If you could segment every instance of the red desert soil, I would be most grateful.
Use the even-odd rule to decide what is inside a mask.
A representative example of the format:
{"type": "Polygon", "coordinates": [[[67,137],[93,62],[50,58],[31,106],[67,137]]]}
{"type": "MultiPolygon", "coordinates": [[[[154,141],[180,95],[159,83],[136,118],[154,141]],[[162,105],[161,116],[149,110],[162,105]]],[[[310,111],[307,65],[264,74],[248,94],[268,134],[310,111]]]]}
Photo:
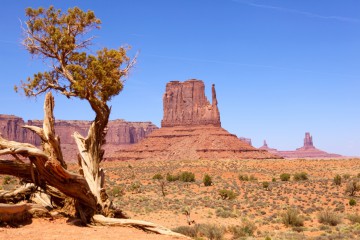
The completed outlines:
{"type": "Polygon", "coordinates": [[[26,239],[37,240],[77,240],[81,239],[94,240],[135,240],[141,240],[146,239],[153,240],[157,240],[180,239],[173,237],[163,236],[155,234],[150,234],[133,228],[125,227],[108,227],[102,226],[80,227],[66,223],[66,219],[62,218],[62,219],[51,220],[43,219],[34,219],[30,225],[26,225],[20,228],[0,228],[0,239],[13,240],[22,240],[26,239]]]}

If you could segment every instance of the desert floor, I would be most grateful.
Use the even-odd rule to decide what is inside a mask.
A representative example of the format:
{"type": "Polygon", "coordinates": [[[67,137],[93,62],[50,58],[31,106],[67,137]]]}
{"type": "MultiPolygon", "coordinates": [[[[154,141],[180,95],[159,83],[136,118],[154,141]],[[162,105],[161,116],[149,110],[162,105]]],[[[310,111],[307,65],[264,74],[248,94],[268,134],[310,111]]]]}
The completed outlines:
{"type": "MultiPolygon", "coordinates": [[[[345,191],[349,183],[360,180],[360,159],[313,160],[297,159],[284,159],[280,160],[212,160],[152,161],[122,161],[104,162],[102,166],[106,169],[108,194],[131,218],[151,221],[187,234],[197,234],[197,239],[220,239],[220,235],[225,239],[360,239],[360,203],[359,192],[352,197],[345,191]],[[167,181],[165,176],[169,173],[174,176],[185,171],[195,173],[195,182],[167,181]],[[294,209],[303,223],[296,226],[284,224],[284,214],[290,209],[294,209]],[[235,193],[234,199],[223,199],[219,193],[222,189],[235,193]],[[302,172],[307,173],[308,179],[295,181],[293,175],[302,172]],[[212,178],[212,186],[205,186],[202,179],[206,173],[212,178]],[[327,213],[326,219],[334,220],[329,223],[319,223],[320,213],[327,213]],[[291,175],[290,181],[281,181],[280,176],[283,172],[291,175]],[[338,173],[342,178],[341,185],[334,185],[334,178],[338,173]],[[190,226],[187,223],[186,211],[190,212],[190,219],[197,223],[190,226]],[[247,176],[252,180],[240,180],[238,175],[247,176]],[[152,178],[156,174],[164,176],[163,180],[152,178]],[[349,203],[351,198],[357,203],[351,207],[349,203]],[[268,182],[269,186],[264,189],[264,182],[268,182]],[[162,185],[165,195],[162,194],[162,185]]],[[[145,233],[131,228],[107,227],[78,227],[67,224],[65,219],[33,219],[32,223],[19,228],[0,228],[0,239],[163,239],[172,239],[172,238],[145,233]]]]}

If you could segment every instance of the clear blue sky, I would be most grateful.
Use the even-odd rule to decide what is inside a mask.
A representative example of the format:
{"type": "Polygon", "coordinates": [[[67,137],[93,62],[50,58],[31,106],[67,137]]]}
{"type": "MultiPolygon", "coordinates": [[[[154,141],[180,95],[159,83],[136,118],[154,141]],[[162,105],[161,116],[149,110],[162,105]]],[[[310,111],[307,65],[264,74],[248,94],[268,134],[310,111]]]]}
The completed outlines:
{"type": "MultiPolygon", "coordinates": [[[[116,48],[125,44],[132,45],[131,55],[140,50],[138,62],[127,81],[123,92],[113,99],[111,120],[120,118],[131,121],[151,121],[159,126],[162,116],[162,97],[167,82],[173,80],[201,79],[205,82],[207,94],[210,98],[211,83],[216,83],[222,126],[230,132],[245,137],[251,138],[254,146],[259,147],[265,138],[270,146],[282,150],[291,150],[302,146],[305,131],[311,132],[316,146],[324,151],[360,157],[360,0],[354,0],[168,0],[66,1],[24,1],[2,0],[2,12],[0,16],[0,98],[1,102],[0,113],[17,115],[26,119],[42,119],[43,97],[30,100],[13,91],[13,86],[34,73],[46,69],[41,60],[32,58],[21,45],[21,20],[25,20],[24,8],[53,5],[64,10],[75,5],[85,10],[90,9],[102,20],[102,29],[93,33],[97,36],[93,51],[103,47],[116,48]]],[[[67,99],[56,94],[56,119],[93,119],[93,114],[86,102],[67,99]]]]}

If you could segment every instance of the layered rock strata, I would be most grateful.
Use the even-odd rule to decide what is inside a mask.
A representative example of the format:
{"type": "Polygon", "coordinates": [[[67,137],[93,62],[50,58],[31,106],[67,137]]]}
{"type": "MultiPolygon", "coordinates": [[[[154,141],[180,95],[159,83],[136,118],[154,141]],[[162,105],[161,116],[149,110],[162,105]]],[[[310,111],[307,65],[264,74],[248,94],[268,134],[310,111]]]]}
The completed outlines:
{"type": "Polygon", "coordinates": [[[221,126],[219,110],[217,104],[218,104],[216,96],[215,85],[212,85],[212,103],[209,103],[205,95],[205,86],[203,81],[192,79],[184,82],[174,81],[167,83],[165,93],[163,96],[163,109],[164,113],[161,125],[162,127],[185,126],[193,126],[206,125],[221,126]]]}
{"type": "MultiPolygon", "coordinates": [[[[105,149],[107,149],[105,155],[109,154],[109,152],[125,145],[137,143],[139,141],[149,134],[158,127],[150,122],[129,122],[122,120],[113,120],[108,122],[108,133],[106,137],[106,142],[105,149]]],[[[26,142],[38,146],[41,144],[41,140],[37,135],[26,129],[21,127],[25,125],[29,125],[42,127],[42,121],[38,120],[30,120],[26,122],[21,118],[13,115],[0,115],[0,134],[7,139],[20,142],[26,142]]],[[[63,151],[66,160],[76,160],[76,156],[77,150],[72,134],[76,131],[85,136],[86,136],[91,123],[90,121],[66,120],[57,120],[55,123],[55,129],[56,133],[60,138],[63,151]]]]}
{"type": "Polygon", "coordinates": [[[266,151],[254,148],[245,141],[240,140],[236,135],[230,133],[221,127],[220,117],[214,84],[212,87],[212,103],[210,104],[205,95],[205,87],[202,81],[192,79],[184,82],[174,81],[167,84],[163,99],[164,115],[162,122],[162,128],[154,131],[138,143],[116,152],[111,156],[106,159],[111,160],[138,160],[151,159],[158,160],[211,159],[215,160],[222,159],[240,159],[253,158],[257,159],[276,158],[279,157],[266,151]]]}

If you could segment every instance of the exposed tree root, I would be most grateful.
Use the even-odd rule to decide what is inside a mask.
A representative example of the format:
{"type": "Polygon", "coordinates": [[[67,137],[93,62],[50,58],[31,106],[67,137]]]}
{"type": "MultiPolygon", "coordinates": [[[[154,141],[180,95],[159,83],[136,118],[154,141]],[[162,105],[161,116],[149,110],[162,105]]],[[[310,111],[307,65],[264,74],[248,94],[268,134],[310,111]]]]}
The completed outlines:
{"type": "Polygon", "coordinates": [[[96,224],[104,225],[109,226],[128,226],[138,228],[147,231],[159,234],[178,237],[184,238],[188,238],[188,237],[179,233],[174,232],[169,229],[157,224],[140,220],[126,219],[109,218],[105,217],[102,215],[94,215],[93,218],[93,222],[96,224]]]}
{"type": "Polygon", "coordinates": [[[36,190],[36,186],[32,184],[27,184],[15,190],[11,191],[6,191],[4,190],[0,191],[0,203],[17,203],[26,199],[29,199],[30,195],[34,193],[36,190]]]}

